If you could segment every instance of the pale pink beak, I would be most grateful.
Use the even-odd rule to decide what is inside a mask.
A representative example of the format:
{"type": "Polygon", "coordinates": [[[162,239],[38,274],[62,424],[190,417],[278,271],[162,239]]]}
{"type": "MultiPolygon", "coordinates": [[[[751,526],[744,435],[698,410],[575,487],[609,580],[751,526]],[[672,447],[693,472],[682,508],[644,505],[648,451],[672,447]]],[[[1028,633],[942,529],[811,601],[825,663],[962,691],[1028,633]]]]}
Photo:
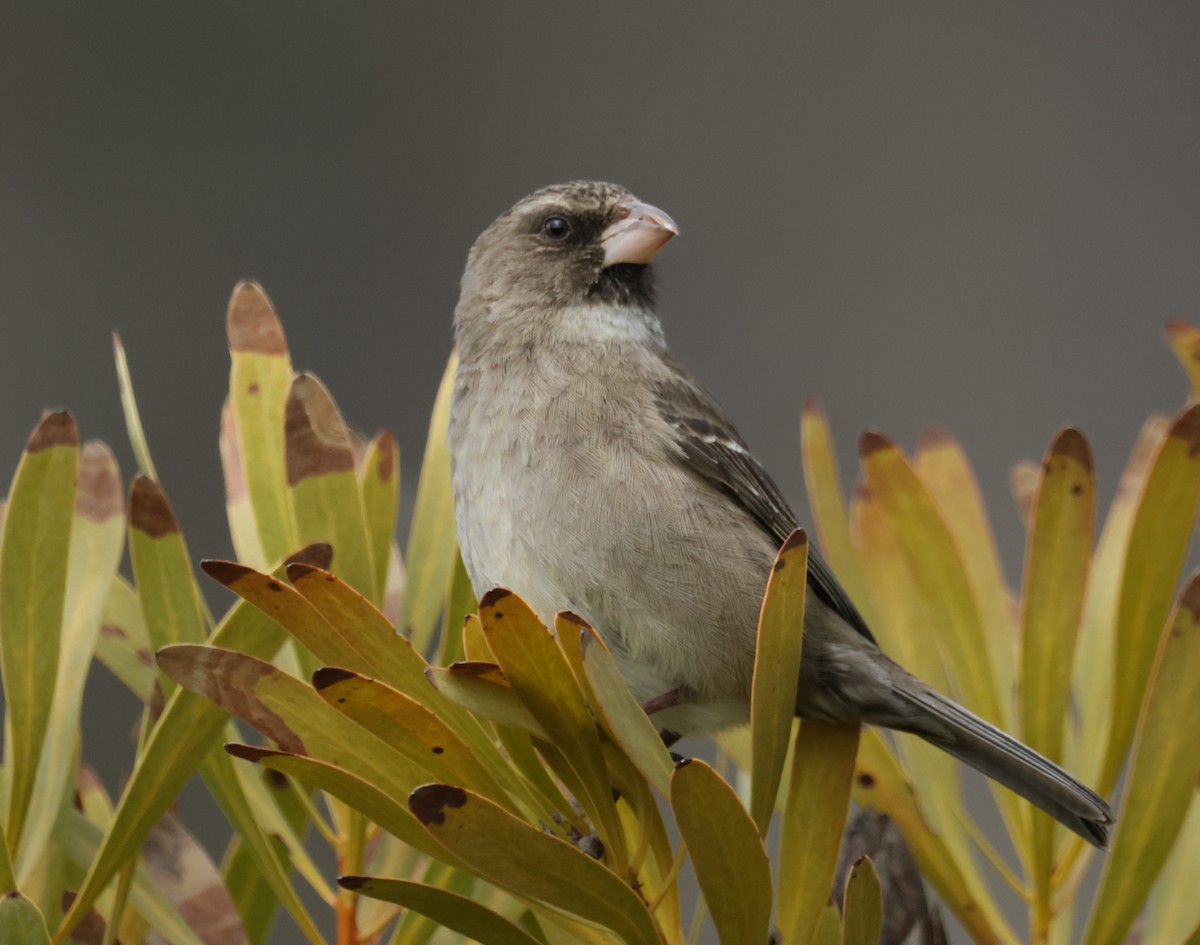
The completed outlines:
{"type": "Polygon", "coordinates": [[[680,231],[675,223],[665,212],[651,205],[635,200],[623,204],[618,211],[621,216],[601,233],[601,243],[604,248],[604,267],[625,263],[644,265],[650,263],[667,242],[680,231]]]}

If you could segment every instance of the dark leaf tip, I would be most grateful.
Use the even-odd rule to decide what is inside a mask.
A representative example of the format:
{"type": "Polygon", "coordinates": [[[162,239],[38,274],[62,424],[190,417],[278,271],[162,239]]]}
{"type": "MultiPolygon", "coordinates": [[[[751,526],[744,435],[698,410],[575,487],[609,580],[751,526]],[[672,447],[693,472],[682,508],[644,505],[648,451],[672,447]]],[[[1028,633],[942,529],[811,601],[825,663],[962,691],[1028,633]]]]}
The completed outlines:
{"type": "Polygon", "coordinates": [[[315,376],[308,374],[299,374],[293,380],[285,408],[285,437],[287,478],[290,486],[308,478],[331,473],[354,471],[355,465],[347,428],[329,392],[315,376]]]}
{"type": "Polygon", "coordinates": [[[787,552],[792,550],[801,546],[807,545],[808,540],[806,532],[803,528],[797,528],[786,539],[781,548],[781,552],[787,552]]]}
{"type": "Polygon", "coordinates": [[[571,611],[561,611],[558,616],[562,619],[577,626],[586,627],[590,625],[581,616],[571,611]]]}
{"type": "Polygon", "coordinates": [[[512,591],[501,587],[497,587],[486,592],[480,600],[479,607],[481,608],[493,606],[500,601],[512,595],[512,591]]]}
{"type": "Polygon", "coordinates": [[[79,443],[79,436],[76,422],[70,413],[66,411],[46,412],[33,431],[27,443],[26,452],[32,454],[57,446],[77,447],[79,443]]]}
{"type": "Polygon", "coordinates": [[[861,456],[866,457],[871,455],[881,450],[890,449],[893,445],[889,439],[882,434],[875,431],[866,431],[859,437],[859,452],[861,456]]]}
{"type": "Polygon", "coordinates": [[[1175,421],[1170,431],[1170,437],[1182,440],[1187,445],[1189,458],[1195,457],[1200,451],[1200,404],[1195,404],[1183,412],[1175,421]]]}
{"type": "Polygon", "coordinates": [[[250,280],[243,280],[236,285],[231,297],[227,314],[227,332],[230,350],[280,356],[288,352],[281,323],[271,301],[258,283],[250,280]]]}
{"type": "Polygon", "coordinates": [[[355,891],[364,887],[370,882],[370,877],[355,875],[344,875],[337,878],[338,885],[348,890],[355,891]]]}
{"type": "Polygon", "coordinates": [[[276,753],[271,750],[239,743],[227,743],[223,747],[227,754],[240,759],[255,763],[268,756],[276,753]]]}
{"type": "Polygon", "coordinates": [[[326,542],[314,542],[299,549],[288,558],[286,564],[289,568],[294,565],[328,571],[332,563],[334,551],[332,545],[326,542]]]}
{"type": "Polygon", "coordinates": [[[417,788],[410,794],[408,803],[411,811],[423,825],[441,825],[445,823],[445,808],[462,808],[468,800],[467,792],[463,788],[442,784],[429,784],[417,788]]]}
{"type": "Polygon", "coordinates": [[[1073,428],[1065,428],[1057,434],[1050,451],[1052,456],[1069,459],[1089,470],[1093,468],[1092,454],[1088,442],[1081,432],[1073,428]]]}
{"type": "Polygon", "coordinates": [[[145,475],[137,474],[131,483],[130,508],[130,525],[133,529],[144,533],[153,539],[179,532],[178,524],[172,508],[163,490],[157,482],[145,475]]]}
{"type": "Polygon", "coordinates": [[[216,559],[204,559],[200,561],[200,568],[213,579],[224,585],[229,586],[241,577],[251,572],[250,568],[235,562],[216,559]]]}

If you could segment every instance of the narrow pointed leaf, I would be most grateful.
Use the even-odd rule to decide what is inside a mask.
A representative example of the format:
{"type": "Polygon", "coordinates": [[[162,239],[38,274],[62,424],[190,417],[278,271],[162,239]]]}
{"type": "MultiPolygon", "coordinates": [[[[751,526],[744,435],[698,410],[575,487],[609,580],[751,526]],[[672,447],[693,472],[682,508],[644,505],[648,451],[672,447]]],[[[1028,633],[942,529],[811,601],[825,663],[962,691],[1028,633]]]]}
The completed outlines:
{"type": "Polygon", "coordinates": [[[938,508],[955,542],[977,601],[984,634],[988,643],[998,690],[1002,698],[1015,691],[1018,659],[1018,638],[995,540],[973,471],[961,446],[945,431],[934,429],[923,435],[914,459],[914,470],[938,508]]]}
{"type": "Polygon", "coordinates": [[[101,625],[95,648],[96,657],[142,702],[149,701],[155,681],[153,651],[136,591],[122,575],[117,574],[110,583],[101,620],[101,625]]]}
{"type": "Polygon", "coordinates": [[[3,676],[5,723],[4,767],[9,804],[4,822],[10,850],[19,850],[49,719],[58,666],[79,453],[79,441],[75,420],[66,412],[46,414],[30,436],[11,486],[0,535],[0,666],[3,676]]]}
{"type": "Polygon", "coordinates": [[[660,939],[652,919],[636,892],[615,874],[571,844],[542,832],[479,796],[454,786],[431,784],[416,789],[409,798],[409,807],[428,832],[483,879],[516,895],[534,899],[612,930],[630,945],[660,945],[660,939]]]}
{"type": "Polygon", "coordinates": [[[812,940],[811,945],[841,945],[842,939],[842,926],[837,907],[830,903],[823,908],[812,940]]]}
{"type": "MultiPolygon", "coordinates": [[[[1069,428],[1057,434],[1044,459],[1028,538],[1022,606],[1022,660],[1021,701],[1024,742],[1053,761],[1061,762],[1065,724],[1070,701],[1071,670],[1081,619],[1092,546],[1096,487],[1090,448],[1081,434],[1069,428]]],[[[1033,874],[1036,910],[1048,926],[1051,913],[1051,877],[1054,870],[1054,822],[1041,811],[1033,811],[1033,874]]]]}
{"type": "Polygon", "coordinates": [[[122,485],[115,459],[105,445],[95,441],[85,444],[80,454],[74,518],[71,531],[60,655],[49,720],[18,869],[23,885],[44,851],[60,813],[63,794],[74,777],[83,693],[99,630],[106,598],[121,557],[125,530],[122,485]]]}
{"type": "Polygon", "coordinates": [[[808,552],[807,537],[803,530],[796,530],[788,537],[777,554],[760,613],[751,697],[752,772],[750,812],[761,834],[765,836],[774,810],[790,741],[798,689],[803,635],[808,552]]]}
{"type": "Polygon", "coordinates": [[[1102,794],[1112,789],[1129,747],[1157,648],[1158,637],[1168,615],[1176,582],[1184,561],[1200,495],[1200,404],[1194,405],[1176,417],[1146,479],[1130,532],[1118,605],[1115,645],[1120,657],[1120,671],[1113,675],[1113,724],[1099,785],[1102,794]]]}
{"type": "Polygon", "coordinates": [[[631,692],[612,656],[600,636],[590,627],[580,626],[583,666],[599,702],[598,709],[605,717],[609,731],[641,773],[665,798],[669,796],[673,762],[655,726],[631,692]]]}
{"type": "Polygon", "coordinates": [[[405,560],[408,568],[402,624],[418,652],[426,652],[446,597],[446,591],[453,569],[457,545],[447,432],[450,400],[457,363],[457,353],[452,353],[437,393],[423,459],[405,560]]]}
{"type": "MultiPolygon", "coordinates": [[[[439,665],[445,666],[458,661],[469,659],[463,647],[463,630],[466,619],[471,615],[477,614],[478,602],[460,554],[456,554],[454,567],[448,591],[445,609],[443,614],[442,631],[437,661],[439,665]]],[[[490,654],[486,659],[491,660],[490,654]]]]}
{"type": "Polygon", "coordinates": [[[1144,942],[1185,942],[1193,929],[1200,929],[1200,898],[1194,895],[1196,864],[1200,864],[1200,803],[1196,803],[1200,791],[1193,794],[1186,818],[1158,880],[1153,887],[1147,905],[1144,942]]]}
{"type": "Polygon", "coordinates": [[[882,897],[879,880],[870,858],[865,856],[853,865],[847,879],[843,902],[843,945],[878,945],[882,929],[882,897]]]}
{"type": "Polygon", "coordinates": [[[288,486],[300,541],[326,541],[335,547],[334,573],[372,600],[379,600],[370,540],[348,430],[328,390],[312,375],[299,373],[294,380],[288,395],[285,416],[285,455],[288,486]]]}
{"type": "Polygon", "coordinates": [[[520,927],[469,898],[441,888],[405,880],[377,878],[362,876],[345,876],[339,880],[342,886],[370,898],[388,901],[433,919],[436,923],[483,945],[541,945],[536,939],[520,927]]]}
{"type": "Polygon", "coordinates": [[[783,815],[780,848],[777,919],[784,941],[809,942],[820,920],[822,908],[830,896],[841,837],[846,818],[859,740],[858,725],[836,725],[804,720],[797,730],[789,790],[783,815]]]}
{"type": "Polygon", "coordinates": [[[1088,945],[1119,945],[1141,909],[1180,832],[1200,778],[1200,753],[1196,748],[1196,733],[1200,728],[1200,636],[1200,574],[1195,574],[1188,582],[1161,639],[1139,720],[1122,810],[1085,941],[1088,945]]]}
{"type": "Polygon", "coordinates": [[[703,761],[691,759],[677,765],[672,776],[670,801],[682,839],[686,843],[698,881],[722,945],[764,945],[770,930],[772,899],[771,867],[757,827],[732,788],[703,761]]]}
{"type": "Polygon", "coordinates": [[[230,397],[247,490],[265,560],[277,561],[300,544],[288,499],[284,452],[284,418],[286,398],[292,381],[292,369],[282,326],[269,298],[256,282],[242,281],[234,288],[227,311],[227,335],[231,358],[230,397]]]}
{"type": "Polygon", "coordinates": [[[399,505],[400,483],[399,453],[394,436],[388,430],[375,435],[369,444],[359,472],[359,481],[368,537],[375,576],[374,586],[377,597],[381,602],[386,586],[390,552],[395,540],[396,520],[399,505]]]}
{"type": "Polygon", "coordinates": [[[114,332],[112,337],[120,400],[122,407],[129,441],[140,471],[154,480],[158,478],[148,446],[134,392],[126,353],[119,335],[114,332]]]}

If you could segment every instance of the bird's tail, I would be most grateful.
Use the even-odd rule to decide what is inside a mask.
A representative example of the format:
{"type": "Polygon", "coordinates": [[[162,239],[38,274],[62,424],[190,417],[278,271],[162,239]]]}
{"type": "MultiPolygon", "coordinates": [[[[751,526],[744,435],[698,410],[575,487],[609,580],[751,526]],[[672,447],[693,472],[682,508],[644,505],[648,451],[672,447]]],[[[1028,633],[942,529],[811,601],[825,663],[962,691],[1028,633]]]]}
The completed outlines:
{"type": "Polygon", "coordinates": [[[1114,820],[1111,808],[1105,800],[1051,761],[908,674],[903,673],[892,690],[904,708],[897,712],[886,712],[887,718],[863,719],[915,734],[1012,790],[1097,847],[1107,848],[1110,830],[1114,820]]]}

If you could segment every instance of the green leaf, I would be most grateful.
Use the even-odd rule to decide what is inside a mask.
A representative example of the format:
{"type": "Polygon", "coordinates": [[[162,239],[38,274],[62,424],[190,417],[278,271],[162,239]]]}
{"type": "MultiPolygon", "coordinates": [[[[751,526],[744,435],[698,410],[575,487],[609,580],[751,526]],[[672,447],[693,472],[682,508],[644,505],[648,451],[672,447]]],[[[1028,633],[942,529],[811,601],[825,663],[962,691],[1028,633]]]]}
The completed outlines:
{"type": "Polygon", "coordinates": [[[439,924],[483,945],[542,945],[536,939],[517,925],[466,897],[437,887],[400,879],[387,879],[362,876],[343,876],[338,880],[342,886],[368,897],[391,902],[429,917],[439,924]]]}
{"type": "Polygon", "coordinates": [[[311,374],[300,374],[295,377],[287,398],[285,421],[285,453],[288,486],[300,541],[325,541],[335,548],[334,573],[372,600],[378,600],[382,594],[376,585],[375,565],[348,430],[328,390],[311,374]]]}
{"type": "Polygon", "coordinates": [[[390,554],[394,543],[400,490],[399,454],[395,439],[389,431],[383,431],[376,435],[369,443],[359,471],[359,482],[372,559],[375,571],[374,584],[377,602],[381,603],[386,586],[390,554]]]}
{"type": "Polygon", "coordinates": [[[287,395],[292,382],[292,369],[282,326],[272,305],[262,288],[254,282],[242,281],[233,290],[227,314],[227,335],[231,356],[230,399],[245,484],[265,561],[279,560],[300,544],[289,501],[284,454],[284,417],[287,395]]]}
{"type": "Polygon", "coordinates": [[[36,906],[29,899],[14,890],[0,897],[0,941],[22,945],[50,945],[50,937],[43,918],[36,906]]]}
{"type": "Polygon", "coordinates": [[[79,454],[79,441],[75,421],[68,413],[47,413],[31,434],[10,489],[0,537],[0,655],[5,703],[4,777],[8,801],[5,828],[11,851],[19,851],[49,721],[60,652],[60,632],[63,616],[79,454]]]}
{"type": "Polygon", "coordinates": [[[118,572],[110,583],[101,620],[100,632],[95,644],[95,655],[142,703],[149,701],[155,683],[152,650],[137,594],[130,583],[118,572]]]}
{"type": "Polygon", "coordinates": [[[134,391],[125,350],[119,335],[115,331],[112,337],[119,392],[129,441],[140,471],[154,480],[158,478],[146,440],[134,391]]]}
{"type": "Polygon", "coordinates": [[[1200,728],[1200,643],[1200,572],[1191,577],[1162,635],[1139,720],[1121,813],[1085,941],[1089,945],[1119,945],[1142,908],[1151,888],[1180,833],[1200,775],[1200,753],[1196,749],[1196,733],[1200,728]]]}
{"type": "Polygon", "coordinates": [[[1144,942],[1184,942],[1193,928],[1200,928],[1200,897],[1194,896],[1195,876],[1195,864],[1200,863],[1200,803],[1196,803],[1199,792],[1194,792],[1184,824],[1148,900],[1146,913],[1144,942]]]}
{"type": "Polygon", "coordinates": [[[608,928],[631,945],[661,945],[659,934],[645,906],[634,890],[608,869],[572,845],[519,820],[482,797],[455,786],[432,784],[420,787],[410,795],[409,807],[428,832],[481,878],[516,895],[533,899],[608,928]]]}
{"type": "Polygon", "coordinates": [[[878,945],[882,929],[882,896],[878,877],[869,857],[864,856],[854,864],[847,879],[843,902],[843,928],[842,945],[878,945]]]}
{"type": "Polygon", "coordinates": [[[22,889],[41,856],[61,811],[62,796],[74,779],[83,693],[96,643],[105,601],[121,556],[125,530],[122,481],[114,457],[105,445],[95,441],[85,444],[81,452],[70,545],[60,655],[49,720],[18,866],[22,889]]]}
{"type": "Polygon", "coordinates": [[[1099,787],[1102,794],[1110,791],[1125,760],[1155,656],[1158,638],[1170,608],[1174,588],[1184,561],[1200,495],[1200,403],[1182,412],[1174,421],[1155,458],[1144,487],[1131,528],[1118,607],[1115,645],[1120,657],[1120,671],[1114,674],[1112,694],[1113,722],[1099,787]]]}
{"type": "Polygon", "coordinates": [[[759,619],[751,698],[752,776],[750,812],[761,834],[765,836],[774,810],[788,750],[796,707],[803,638],[808,546],[805,531],[792,531],[778,552],[764,598],[759,619]]]}
{"type": "Polygon", "coordinates": [[[681,836],[686,845],[721,945],[765,945],[770,931],[772,877],[770,864],[755,824],[731,787],[703,761],[689,759],[677,764],[671,779],[670,801],[681,836]]]}
{"type": "Polygon", "coordinates": [[[255,568],[265,568],[270,565],[261,543],[247,484],[240,443],[232,404],[227,396],[222,408],[220,424],[219,447],[225,484],[227,517],[232,541],[238,560],[255,568]]]}
{"type": "Polygon", "coordinates": [[[437,393],[423,459],[405,560],[408,568],[402,621],[414,646],[420,653],[427,650],[445,599],[455,560],[457,545],[447,432],[450,402],[457,363],[457,353],[452,353],[437,393]]]}
{"type": "Polygon", "coordinates": [[[838,725],[803,720],[796,735],[790,784],[782,820],[778,887],[782,892],[778,900],[777,920],[784,941],[807,942],[811,940],[832,887],[841,837],[846,817],[859,740],[859,727],[855,725],[838,725]]]}

